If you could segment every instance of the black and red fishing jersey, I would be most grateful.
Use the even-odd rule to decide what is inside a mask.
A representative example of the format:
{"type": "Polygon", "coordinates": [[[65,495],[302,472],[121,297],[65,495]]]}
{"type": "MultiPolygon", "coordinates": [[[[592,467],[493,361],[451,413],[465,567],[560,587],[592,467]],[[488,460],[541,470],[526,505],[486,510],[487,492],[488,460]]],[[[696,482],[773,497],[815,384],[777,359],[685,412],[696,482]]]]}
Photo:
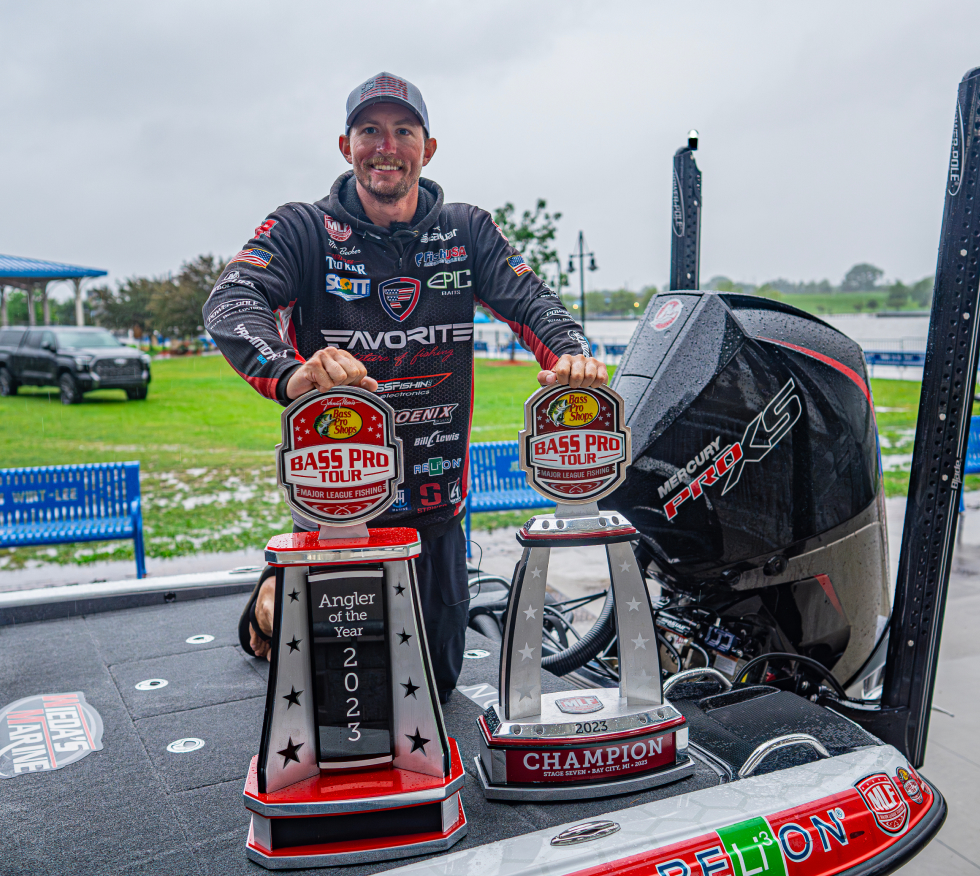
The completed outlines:
{"type": "Polygon", "coordinates": [[[337,179],[328,197],[314,204],[290,203],[275,210],[257,229],[248,244],[229,262],[204,307],[205,326],[233,368],[261,394],[286,405],[285,386],[292,371],[316,351],[329,345],[350,351],[379,383],[378,393],[396,409],[396,428],[405,450],[405,478],[396,503],[377,521],[382,525],[405,525],[425,529],[444,523],[459,512],[467,487],[469,435],[472,411],[475,306],[479,303],[511,327],[544,368],[552,368],[560,354],[590,354],[588,342],[553,290],[538,278],[484,210],[463,203],[444,204],[442,189],[430,180],[420,179],[418,208],[412,222],[385,228],[371,224],[360,205],[351,171],[337,179]]]}

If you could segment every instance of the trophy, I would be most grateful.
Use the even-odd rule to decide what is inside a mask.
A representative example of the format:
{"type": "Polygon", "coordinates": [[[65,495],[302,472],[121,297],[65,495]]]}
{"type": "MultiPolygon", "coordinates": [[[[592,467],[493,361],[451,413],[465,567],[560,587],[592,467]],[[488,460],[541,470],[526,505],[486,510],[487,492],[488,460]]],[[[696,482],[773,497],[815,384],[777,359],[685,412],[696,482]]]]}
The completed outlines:
{"type": "Polygon", "coordinates": [[[639,535],[622,513],[599,511],[597,502],[621,484],[631,460],[630,429],[623,423],[623,398],[607,387],[582,389],[552,385],[539,390],[525,402],[525,426],[519,437],[520,465],[533,489],[557,504],[555,513],[534,516],[524,524],[517,537],[524,550],[514,574],[501,651],[499,699],[480,716],[481,748],[475,767],[485,795],[488,799],[540,801],[592,798],[637,791],[687,777],[695,770],[688,752],[688,729],[683,715],[663,699],[658,646],[649,595],[630,543],[639,535]],[[605,545],[609,568],[619,646],[619,687],[541,693],[542,627],[550,551],[588,545],[605,545]]]}
{"type": "Polygon", "coordinates": [[[447,736],[432,673],[413,562],[421,550],[417,530],[405,528],[368,529],[366,523],[394,503],[403,476],[402,441],[394,436],[394,410],[383,400],[360,388],[338,387],[324,393],[312,392],[295,401],[282,413],[282,443],[277,446],[278,479],[289,507],[320,525],[319,531],[277,535],[268,542],[265,557],[276,569],[275,611],[270,672],[259,755],[252,758],[243,797],[252,818],[246,847],[247,857],[271,870],[371,862],[445,850],[466,835],[466,820],[459,794],[465,777],[456,741],[447,736]]]}

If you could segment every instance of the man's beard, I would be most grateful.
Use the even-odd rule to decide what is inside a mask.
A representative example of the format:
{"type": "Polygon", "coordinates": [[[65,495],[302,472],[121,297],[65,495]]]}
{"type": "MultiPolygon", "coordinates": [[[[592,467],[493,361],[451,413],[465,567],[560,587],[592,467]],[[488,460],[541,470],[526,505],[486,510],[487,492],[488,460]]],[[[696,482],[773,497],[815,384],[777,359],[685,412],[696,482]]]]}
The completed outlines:
{"type": "Polygon", "coordinates": [[[355,177],[362,187],[380,203],[387,204],[394,204],[403,199],[417,185],[420,175],[421,168],[414,174],[403,177],[399,183],[392,188],[388,187],[381,189],[377,188],[370,172],[370,166],[366,165],[354,166],[355,177]]]}

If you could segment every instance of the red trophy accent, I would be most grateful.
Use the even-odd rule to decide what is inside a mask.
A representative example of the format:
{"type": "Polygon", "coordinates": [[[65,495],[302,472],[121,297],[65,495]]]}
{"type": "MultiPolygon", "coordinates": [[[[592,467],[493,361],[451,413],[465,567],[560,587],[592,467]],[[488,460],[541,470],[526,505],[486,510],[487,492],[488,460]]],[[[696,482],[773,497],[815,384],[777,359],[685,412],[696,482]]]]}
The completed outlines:
{"type": "Polygon", "coordinates": [[[447,736],[429,659],[414,567],[421,546],[417,530],[405,528],[368,529],[365,524],[393,503],[403,471],[401,441],[394,436],[394,411],[385,401],[359,388],[339,387],[326,393],[310,393],[293,403],[282,415],[283,441],[277,448],[279,479],[289,506],[320,527],[319,531],[278,535],[269,540],[265,559],[277,569],[272,656],[261,744],[247,777],[243,800],[252,817],[246,848],[248,857],[271,870],[364,863],[446,850],[467,833],[460,792],[465,777],[456,742],[447,736]]]}

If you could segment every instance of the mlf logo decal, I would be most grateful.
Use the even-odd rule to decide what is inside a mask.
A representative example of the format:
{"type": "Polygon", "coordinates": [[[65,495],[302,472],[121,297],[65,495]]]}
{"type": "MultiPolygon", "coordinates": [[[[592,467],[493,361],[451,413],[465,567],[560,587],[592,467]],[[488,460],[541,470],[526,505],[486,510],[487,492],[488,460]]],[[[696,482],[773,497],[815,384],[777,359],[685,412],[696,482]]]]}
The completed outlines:
{"type": "Polygon", "coordinates": [[[379,296],[384,310],[394,319],[400,322],[404,321],[414,310],[419,300],[421,284],[418,279],[406,277],[398,277],[386,281],[379,286],[379,296]]]}
{"type": "Polygon", "coordinates": [[[348,224],[339,222],[335,219],[329,216],[324,216],[324,220],[325,228],[329,236],[334,240],[340,242],[346,241],[351,236],[352,230],[348,224]]]}
{"type": "Polygon", "coordinates": [[[802,412],[802,403],[795,391],[795,381],[791,378],[768,404],[765,409],[748,424],[741,440],[727,447],[718,454],[713,464],[699,474],[668,501],[663,510],[670,521],[677,516],[679,506],[689,499],[697,499],[703,495],[705,487],[714,486],[722,477],[726,477],[721,495],[728,493],[739,481],[746,462],[759,463],[785,436],[797,422],[802,412]]]}
{"type": "Polygon", "coordinates": [[[675,298],[667,301],[660,307],[652,319],[652,325],[655,331],[661,332],[670,327],[677,319],[680,315],[683,309],[683,303],[679,300],[675,298]]]}
{"type": "Polygon", "coordinates": [[[570,714],[583,714],[590,713],[602,710],[603,706],[602,702],[594,695],[578,696],[555,700],[555,703],[562,712],[570,714]]]}
{"type": "Polygon", "coordinates": [[[103,723],[100,715],[86,700],[82,692],[36,695],[18,700],[0,710],[0,778],[9,778],[26,773],[57,770],[69,765],[102,748],[103,723]]]}
{"type": "Polygon", "coordinates": [[[885,773],[878,773],[860,780],[855,786],[878,825],[886,833],[892,835],[902,834],[907,826],[910,810],[908,804],[900,794],[891,779],[885,773]]]}

